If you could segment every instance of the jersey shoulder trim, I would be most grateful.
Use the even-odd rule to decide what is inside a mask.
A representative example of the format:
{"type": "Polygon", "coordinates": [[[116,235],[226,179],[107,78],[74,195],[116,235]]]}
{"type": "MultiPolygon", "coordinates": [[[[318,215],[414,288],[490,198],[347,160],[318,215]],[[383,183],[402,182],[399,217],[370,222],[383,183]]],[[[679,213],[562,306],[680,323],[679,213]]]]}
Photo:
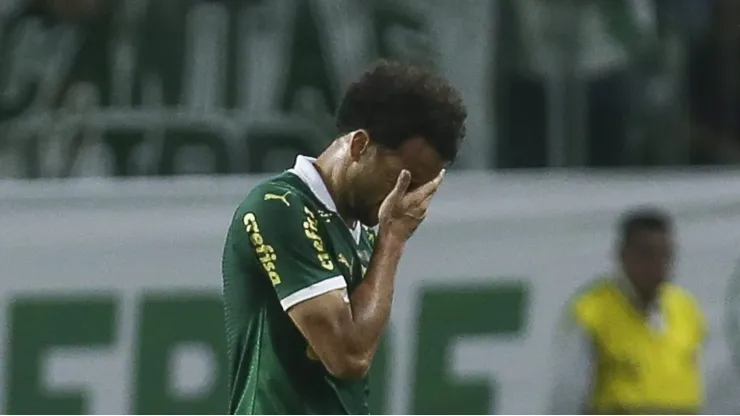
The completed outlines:
{"type": "Polygon", "coordinates": [[[297,291],[287,296],[280,301],[281,305],[285,311],[298,304],[335,290],[345,289],[347,286],[345,279],[341,274],[333,277],[320,281],[297,291]]]}

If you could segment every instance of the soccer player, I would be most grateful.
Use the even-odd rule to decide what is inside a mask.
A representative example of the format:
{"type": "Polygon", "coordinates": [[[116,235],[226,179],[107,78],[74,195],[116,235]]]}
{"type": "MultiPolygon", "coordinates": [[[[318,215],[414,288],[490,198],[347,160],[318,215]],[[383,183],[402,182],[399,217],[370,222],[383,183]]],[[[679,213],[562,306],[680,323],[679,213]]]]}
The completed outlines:
{"type": "Polygon", "coordinates": [[[556,356],[555,383],[550,412],[554,414],[699,414],[702,401],[700,355],[706,330],[702,311],[692,295],[670,282],[674,251],[673,228],[669,215],[657,209],[642,209],[627,213],[623,219],[618,247],[621,270],[613,276],[599,280],[577,294],[567,307],[556,356]]]}
{"type": "Polygon", "coordinates": [[[338,136],[316,160],[299,155],[293,168],[256,186],[238,207],[229,229],[223,256],[223,290],[230,371],[230,413],[249,414],[368,414],[368,391],[366,376],[390,313],[396,270],[407,241],[424,218],[431,199],[440,185],[447,165],[454,160],[465,133],[466,112],[459,93],[441,78],[428,71],[399,63],[381,61],[350,85],[336,113],[338,136]],[[370,228],[378,225],[377,234],[370,228]]]}

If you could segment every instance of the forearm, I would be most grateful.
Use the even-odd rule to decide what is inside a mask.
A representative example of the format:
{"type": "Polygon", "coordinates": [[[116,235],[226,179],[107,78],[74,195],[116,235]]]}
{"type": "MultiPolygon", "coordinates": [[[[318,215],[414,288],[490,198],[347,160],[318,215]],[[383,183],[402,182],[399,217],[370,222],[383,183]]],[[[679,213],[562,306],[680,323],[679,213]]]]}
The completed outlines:
{"type": "Polygon", "coordinates": [[[353,353],[365,356],[369,359],[374,353],[389,319],[394,289],[395,277],[405,243],[404,241],[380,231],[369,266],[362,281],[353,292],[350,298],[353,326],[351,348],[353,353]]]}

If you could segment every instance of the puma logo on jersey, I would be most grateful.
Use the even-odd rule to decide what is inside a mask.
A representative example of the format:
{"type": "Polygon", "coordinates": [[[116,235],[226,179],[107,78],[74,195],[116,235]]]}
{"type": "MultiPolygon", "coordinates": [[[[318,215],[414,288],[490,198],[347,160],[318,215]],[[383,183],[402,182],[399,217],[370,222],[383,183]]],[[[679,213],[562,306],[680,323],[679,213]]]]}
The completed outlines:
{"type": "Polygon", "coordinates": [[[271,193],[267,193],[263,196],[265,201],[272,200],[278,200],[283,202],[286,206],[290,207],[290,204],[286,197],[292,192],[288,191],[284,194],[283,195],[279,195],[271,193]]]}

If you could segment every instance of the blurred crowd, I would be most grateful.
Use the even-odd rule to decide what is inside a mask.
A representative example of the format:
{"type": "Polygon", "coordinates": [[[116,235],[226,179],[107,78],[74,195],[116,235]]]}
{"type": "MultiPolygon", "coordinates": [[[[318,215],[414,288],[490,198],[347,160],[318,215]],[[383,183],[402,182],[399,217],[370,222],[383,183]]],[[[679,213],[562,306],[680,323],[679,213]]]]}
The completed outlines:
{"type": "Polygon", "coordinates": [[[333,138],[332,112],[344,86],[375,58],[386,57],[435,66],[461,89],[470,109],[469,136],[457,167],[472,169],[498,168],[729,165],[740,162],[740,0],[431,0],[424,2],[393,0],[9,0],[0,1],[0,178],[253,173],[279,170],[291,164],[295,153],[316,154],[333,138]]]}

